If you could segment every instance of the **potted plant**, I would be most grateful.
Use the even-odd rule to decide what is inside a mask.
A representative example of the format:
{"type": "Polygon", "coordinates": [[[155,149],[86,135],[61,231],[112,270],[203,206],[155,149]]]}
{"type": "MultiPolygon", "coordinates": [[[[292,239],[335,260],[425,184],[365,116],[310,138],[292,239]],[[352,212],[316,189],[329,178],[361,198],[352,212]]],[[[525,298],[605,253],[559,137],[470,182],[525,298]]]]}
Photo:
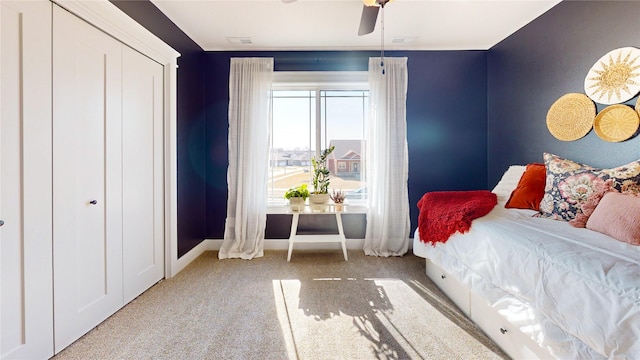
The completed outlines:
{"type": "Polygon", "coordinates": [[[335,204],[335,210],[338,211],[342,211],[343,204],[346,196],[344,192],[341,190],[336,191],[335,188],[331,193],[330,197],[333,201],[335,204]]]}
{"type": "Polygon", "coordinates": [[[288,189],[285,193],[284,198],[288,200],[292,208],[292,210],[297,211],[301,210],[303,208],[305,201],[309,196],[310,194],[307,187],[307,184],[301,184],[301,185],[288,189]]]}
{"type": "Polygon", "coordinates": [[[317,204],[323,204],[328,202],[329,198],[328,189],[330,182],[330,172],[327,166],[327,157],[335,150],[335,145],[323,150],[319,157],[313,157],[311,160],[313,167],[313,184],[314,190],[310,197],[310,202],[317,204]]]}

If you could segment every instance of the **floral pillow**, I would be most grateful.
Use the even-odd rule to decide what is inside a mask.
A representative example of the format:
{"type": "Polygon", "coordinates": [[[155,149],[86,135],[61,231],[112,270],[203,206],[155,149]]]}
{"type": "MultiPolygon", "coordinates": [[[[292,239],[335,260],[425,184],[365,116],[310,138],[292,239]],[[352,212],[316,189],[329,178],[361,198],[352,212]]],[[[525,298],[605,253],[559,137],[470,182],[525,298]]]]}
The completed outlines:
{"type": "Polygon", "coordinates": [[[536,216],[568,221],[574,219],[579,212],[581,206],[590,196],[601,188],[606,180],[612,179],[612,187],[619,191],[633,192],[640,190],[640,159],[625,165],[610,169],[600,169],[565,159],[553,154],[545,153],[544,158],[546,173],[545,194],[540,204],[540,213],[536,216]]]}
{"type": "Polygon", "coordinates": [[[613,192],[617,191],[611,187],[613,179],[609,179],[604,182],[602,187],[595,192],[590,195],[586,201],[582,203],[581,207],[581,211],[577,214],[575,218],[569,221],[569,224],[575,227],[581,228],[585,228],[588,220],[603,197],[609,192],[613,192]]]}

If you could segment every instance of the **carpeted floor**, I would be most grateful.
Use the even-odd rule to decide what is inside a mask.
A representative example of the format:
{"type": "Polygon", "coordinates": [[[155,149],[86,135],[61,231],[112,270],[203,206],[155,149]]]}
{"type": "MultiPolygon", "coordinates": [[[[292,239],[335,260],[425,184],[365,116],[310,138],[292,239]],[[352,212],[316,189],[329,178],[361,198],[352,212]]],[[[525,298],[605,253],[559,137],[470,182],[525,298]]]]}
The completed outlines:
{"type": "Polygon", "coordinates": [[[160,282],[56,356],[55,360],[72,359],[499,359],[507,357],[426,278],[424,259],[413,256],[385,258],[367,257],[360,251],[349,251],[349,261],[345,262],[340,251],[295,251],[290,263],[286,262],[286,251],[267,251],[264,257],[252,260],[217,260],[217,252],[206,252],[174,278],[160,282]]]}

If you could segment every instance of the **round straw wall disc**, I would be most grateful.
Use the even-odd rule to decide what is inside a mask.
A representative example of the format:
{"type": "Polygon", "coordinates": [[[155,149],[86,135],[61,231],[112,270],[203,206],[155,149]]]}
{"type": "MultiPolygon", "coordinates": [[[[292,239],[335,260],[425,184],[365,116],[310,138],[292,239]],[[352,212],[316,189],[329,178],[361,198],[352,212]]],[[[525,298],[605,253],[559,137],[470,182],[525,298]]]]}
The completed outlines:
{"type": "Polygon", "coordinates": [[[640,50],[632,47],[625,47],[610,51],[596,62],[589,71],[585,79],[584,86],[586,94],[596,102],[603,104],[615,104],[622,103],[631,99],[640,91],[640,50]]]}
{"type": "Polygon", "coordinates": [[[638,115],[634,109],[625,105],[611,105],[601,111],[596,117],[594,123],[594,130],[597,135],[604,140],[610,142],[618,142],[626,140],[633,136],[637,130],[640,123],[638,115]]]}
{"type": "Polygon", "coordinates": [[[554,102],[547,113],[547,126],[551,134],[558,139],[564,141],[573,141],[583,137],[592,129],[596,111],[595,103],[587,96],[583,94],[574,93],[570,93],[564,95],[554,102]]]}

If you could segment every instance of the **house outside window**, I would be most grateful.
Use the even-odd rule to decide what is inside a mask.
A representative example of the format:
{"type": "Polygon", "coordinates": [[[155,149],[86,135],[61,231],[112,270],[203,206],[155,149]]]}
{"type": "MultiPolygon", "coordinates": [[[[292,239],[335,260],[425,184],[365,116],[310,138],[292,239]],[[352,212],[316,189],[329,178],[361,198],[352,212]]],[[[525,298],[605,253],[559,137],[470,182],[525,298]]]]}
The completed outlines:
{"type": "Polygon", "coordinates": [[[287,189],[305,183],[312,192],[312,172],[311,157],[318,156],[324,149],[335,145],[335,149],[328,159],[331,181],[329,190],[343,190],[347,195],[348,203],[361,206],[366,200],[364,169],[364,152],[365,148],[364,131],[368,115],[369,100],[367,72],[275,72],[272,90],[272,125],[269,167],[268,192],[269,205],[281,205],[285,203],[284,194],[287,189]]]}

